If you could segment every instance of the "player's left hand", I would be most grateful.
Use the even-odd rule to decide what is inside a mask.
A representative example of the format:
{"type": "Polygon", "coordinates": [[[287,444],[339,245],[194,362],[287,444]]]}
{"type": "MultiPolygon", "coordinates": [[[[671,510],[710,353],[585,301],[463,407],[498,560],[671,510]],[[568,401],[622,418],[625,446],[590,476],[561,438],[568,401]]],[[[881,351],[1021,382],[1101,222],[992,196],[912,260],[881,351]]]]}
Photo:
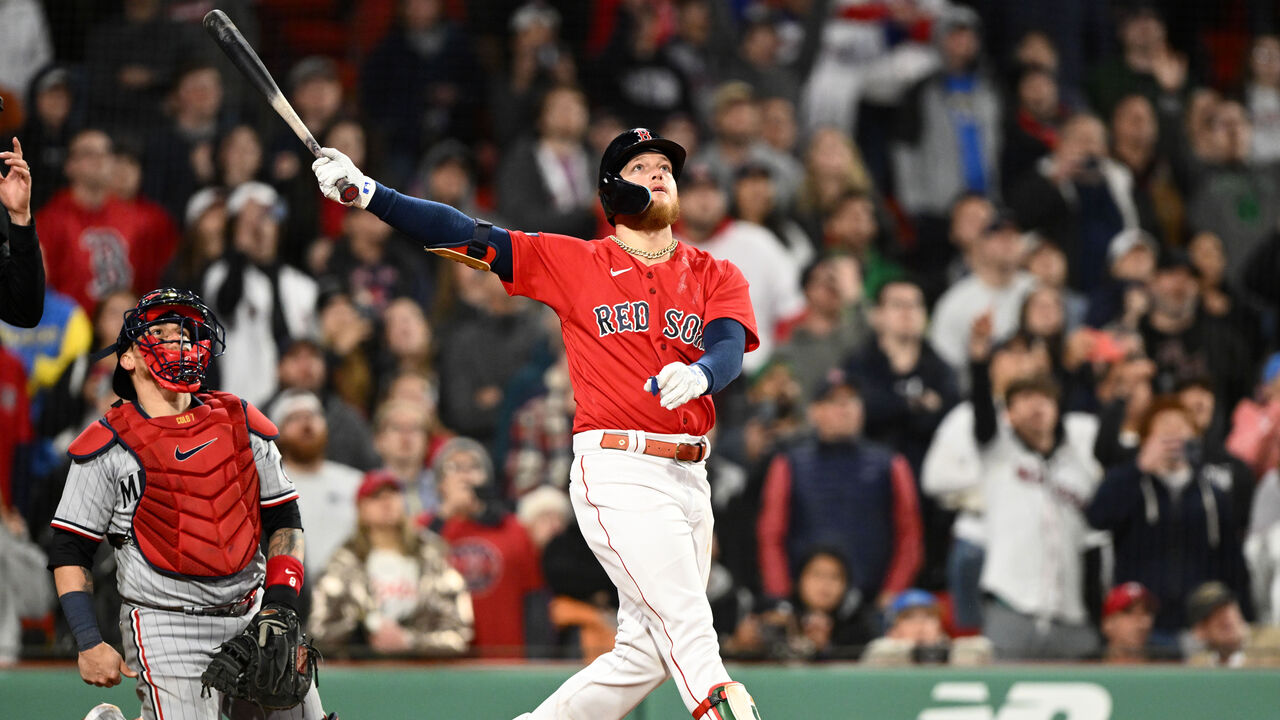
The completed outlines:
{"type": "Polygon", "coordinates": [[[703,394],[709,386],[709,380],[701,367],[695,364],[690,365],[676,362],[667,365],[655,376],[646,380],[645,389],[652,394],[660,395],[660,403],[664,409],[672,410],[703,394]]]}
{"type": "Polygon", "coordinates": [[[373,180],[365,176],[345,154],[333,148],[322,148],[320,157],[313,162],[312,167],[322,193],[330,200],[342,203],[338,186],[344,180],[360,189],[356,199],[349,203],[343,203],[354,207],[366,208],[374,193],[376,186],[373,180]]]}

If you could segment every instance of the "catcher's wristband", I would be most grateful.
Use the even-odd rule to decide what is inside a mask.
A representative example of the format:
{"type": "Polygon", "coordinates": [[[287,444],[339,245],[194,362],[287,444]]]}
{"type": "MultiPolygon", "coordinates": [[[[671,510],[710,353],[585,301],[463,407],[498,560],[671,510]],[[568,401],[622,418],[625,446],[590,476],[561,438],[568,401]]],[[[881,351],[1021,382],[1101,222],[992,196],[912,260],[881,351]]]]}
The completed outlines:
{"type": "Polygon", "coordinates": [[[60,604],[68,623],[69,628],[75,638],[79,652],[83,652],[103,642],[97,622],[92,596],[84,591],[74,591],[65,593],[59,597],[60,604]]]}
{"type": "Polygon", "coordinates": [[[282,604],[296,611],[304,579],[304,570],[301,561],[291,555],[277,555],[267,559],[265,582],[264,605],[273,603],[282,604]]]}

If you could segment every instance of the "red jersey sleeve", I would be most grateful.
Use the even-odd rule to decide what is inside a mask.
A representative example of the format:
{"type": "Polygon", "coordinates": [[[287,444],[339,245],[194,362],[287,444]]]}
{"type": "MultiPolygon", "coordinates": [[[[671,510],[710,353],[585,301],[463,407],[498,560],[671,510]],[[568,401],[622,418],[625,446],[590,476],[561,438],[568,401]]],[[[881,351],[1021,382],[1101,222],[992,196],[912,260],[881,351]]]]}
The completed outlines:
{"type": "Polygon", "coordinates": [[[705,323],[721,318],[728,318],[739,321],[746,330],[746,341],[745,352],[754,351],[759,345],[755,318],[748,290],[748,283],[740,270],[730,262],[718,259],[713,266],[720,276],[706,299],[705,323]]]}
{"type": "Polygon", "coordinates": [[[592,245],[580,239],[567,236],[543,233],[528,233],[511,230],[512,268],[512,282],[502,282],[509,295],[521,295],[544,303],[560,314],[571,305],[576,281],[580,283],[593,255],[592,245]]]}

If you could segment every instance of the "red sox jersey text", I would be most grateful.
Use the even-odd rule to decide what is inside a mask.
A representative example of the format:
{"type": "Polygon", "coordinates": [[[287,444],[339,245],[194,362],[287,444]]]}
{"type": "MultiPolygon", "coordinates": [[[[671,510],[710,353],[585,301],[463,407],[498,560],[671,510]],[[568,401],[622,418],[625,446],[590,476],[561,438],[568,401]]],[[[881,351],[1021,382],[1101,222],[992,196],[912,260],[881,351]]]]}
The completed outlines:
{"type": "Polygon", "coordinates": [[[702,328],[712,320],[726,317],[740,322],[747,330],[746,352],[758,346],[746,279],[736,267],[687,244],[679,244],[668,260],[648,267],[607,238],[587,241],[559,235],[511,231],[513,282],[504,284],[509,294],[526,296],[549,305],[560,318],[577,407],[574,432],[598,429],[635,429],[657,433],[705,434],[714,425],[714,405],[708,396],[697,398],[671,412],[662,408],[657,398],[643,390],[645,380],[670,362],[692,363],[703,354],[702,328]]]}

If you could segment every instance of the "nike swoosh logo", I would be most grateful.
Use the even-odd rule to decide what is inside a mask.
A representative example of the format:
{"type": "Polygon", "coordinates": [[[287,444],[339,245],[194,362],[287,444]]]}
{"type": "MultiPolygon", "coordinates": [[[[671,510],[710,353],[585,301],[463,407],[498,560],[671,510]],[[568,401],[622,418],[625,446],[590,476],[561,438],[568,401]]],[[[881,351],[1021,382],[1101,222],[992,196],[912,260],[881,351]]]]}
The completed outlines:
{"type": "Polygon", "coordinates": [[[621,270],[613,270],[611,267],[610,272],[611,276],[615,277],[619,275],[634,269],[629,267],[621,270]]]}
{"type": "Polygon", "coordinates": [[[174,454],[175,460],[184,461],[200,451],[204,448],[216,441],[216,437],[188,451],[182,451],[175,445],[174,454]]]}

